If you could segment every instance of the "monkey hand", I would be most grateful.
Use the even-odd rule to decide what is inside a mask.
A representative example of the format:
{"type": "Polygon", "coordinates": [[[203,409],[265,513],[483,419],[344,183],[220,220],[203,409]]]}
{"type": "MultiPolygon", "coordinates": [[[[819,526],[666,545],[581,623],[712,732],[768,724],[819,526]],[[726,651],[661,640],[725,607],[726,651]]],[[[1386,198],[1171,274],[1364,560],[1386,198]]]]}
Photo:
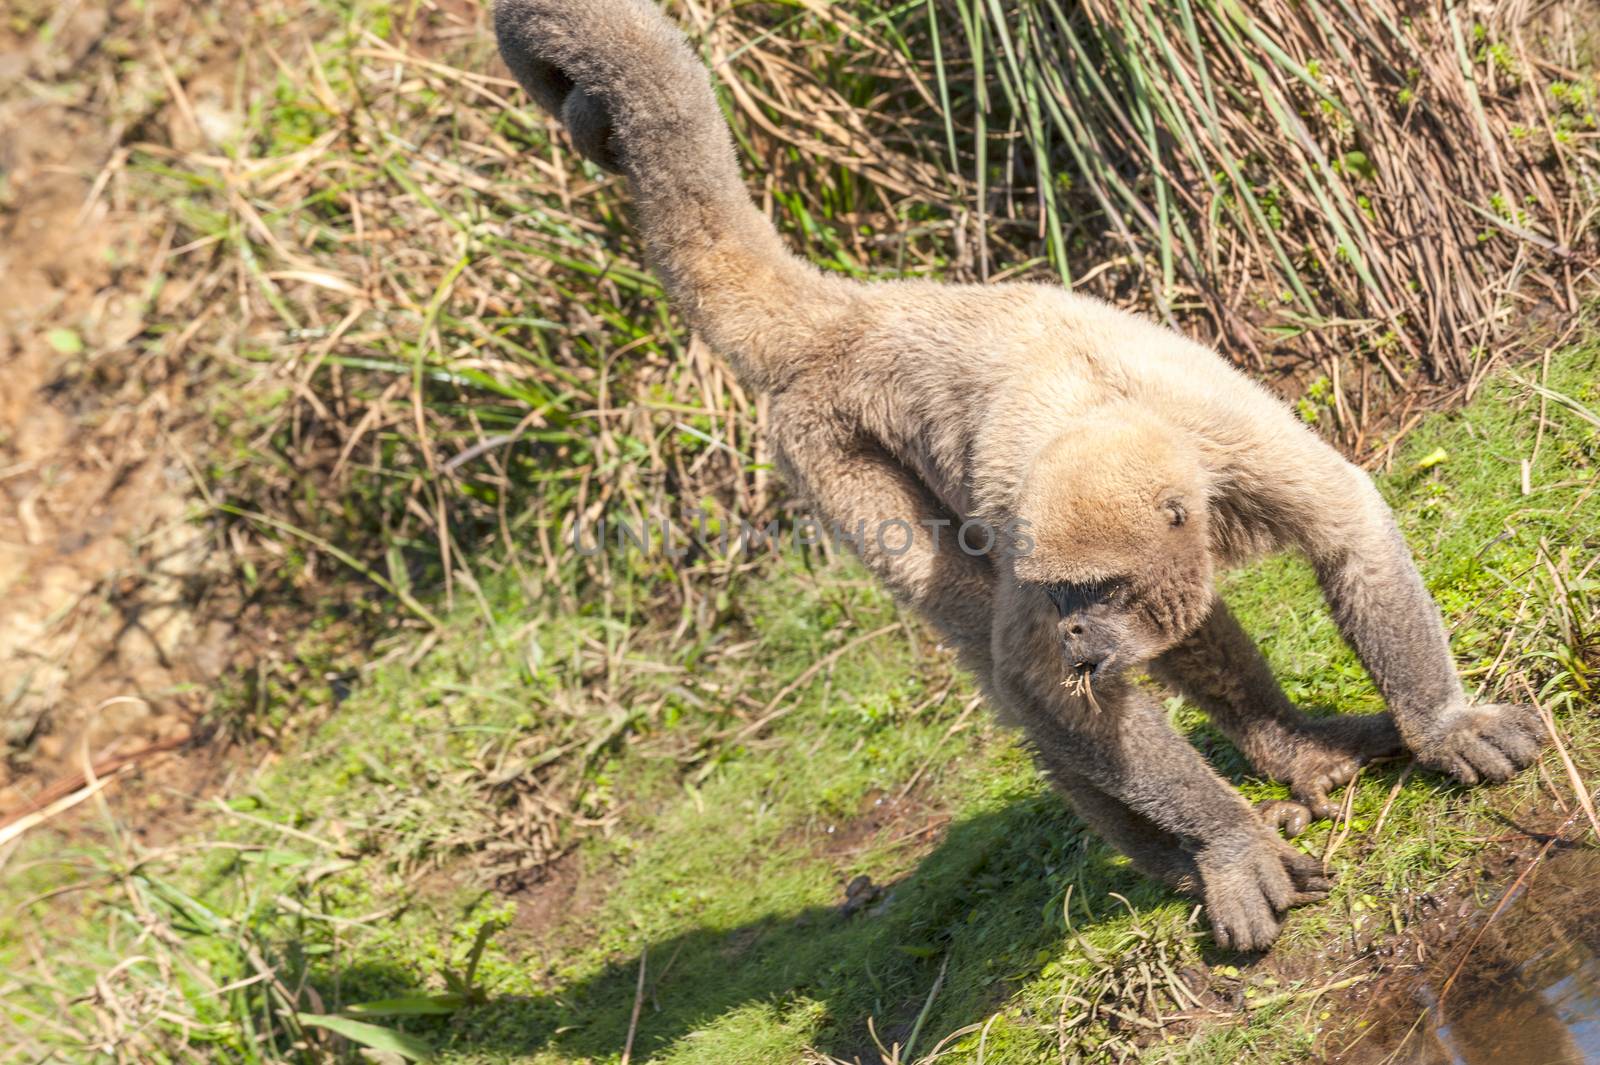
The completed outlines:
{"type": "Polygon", "coordinates": [[[1408,743],[1420,764],[1444,772],[1467,786],[1486,781],[1498,782],[1507,780],[1535,760],[1547,740],[1537,713],[1530,707],[1512,704],[1487,704],[1452,708],[1440,714],[1417,736],[1408,736],[1408,743]]]}
{"type": "Polygon", "coordinates": [[[1333,882],[1317,860],[1299,852],[1261,825],[1242,839],[1237,837],[1205,847],[1194,857],[1201,878],[1201,895],[1215,941],[1223,949],[1247,952],[1265,949],[1277,938],[1284,914],[1289,908],[1323,898],[1333,882]]]}
{"type": "Polygon", "coordinates": [[[1392,718],[1387,714],[1371,715],[1340,715],[1323,718],[1305,718],[1299,721],[1281,751],[1281,761],[1268,770],[1270,776],[1288,785],[1293,801],[1309,812],[1311,821],[1333,817],[1334,807],[1328,793],[1350,782],[1360,767],[1375,759],[1403,753],[1404,746],[1392,718]]]}

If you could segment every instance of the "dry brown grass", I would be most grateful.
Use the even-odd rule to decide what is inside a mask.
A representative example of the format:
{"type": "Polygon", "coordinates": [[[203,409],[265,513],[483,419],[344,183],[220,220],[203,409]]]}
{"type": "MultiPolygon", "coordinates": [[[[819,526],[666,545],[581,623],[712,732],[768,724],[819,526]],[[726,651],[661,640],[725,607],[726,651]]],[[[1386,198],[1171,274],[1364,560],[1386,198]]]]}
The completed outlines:
{"type": "MultiPolygon", "coordinates": [[[[116,24],[157,107],[128,128],[95,194],[167,214],[175,225],[157,272],[167,280],[145,348],[152,357],[215,369],[233,461],[207,473],[232,546],[263,561],[289,559],[302,589],[347,566],[373,581],[426,628],[436,620],[411,590],[440,587],[446,611],[504,566],[571,599],[580,570],[606,595],[625,567],[650,573],[657,608],[708,625],[738,560],[575,560],[562,544],[578,519],[677,515],[705,504],[722,522],[769,513],[775,498],[763,444],[763,406],[676,325],[640,260],[617,183],[579,165],[502,74],[477,5],[423,3],[393,14],[280,0],[226,21],[189,12],[116,24]]],[[[685,0],[676,9],[722,82],[758,196],[811,259],[856,274],[930,273],[958,279],[1046,274],[1051,257],[1082,287],[1212,336],[1242,362],[1318,375],[1304,408],[1353,451],[1382,455],[1377,419],[1418,382],[1469,385],[1529,302],[1567,309],[1586,263],[1593,94],[1575,79],[1553,97],[1550,83],[1583,47],[1566,6],[1483,16],[1422,12],[1407,23],[1391,8],[1162,6],[943,3],[904,9],[870,2],[792,7],[685,0]]],[[[107,72],[114,107],[125,75],[107,72]]]]}

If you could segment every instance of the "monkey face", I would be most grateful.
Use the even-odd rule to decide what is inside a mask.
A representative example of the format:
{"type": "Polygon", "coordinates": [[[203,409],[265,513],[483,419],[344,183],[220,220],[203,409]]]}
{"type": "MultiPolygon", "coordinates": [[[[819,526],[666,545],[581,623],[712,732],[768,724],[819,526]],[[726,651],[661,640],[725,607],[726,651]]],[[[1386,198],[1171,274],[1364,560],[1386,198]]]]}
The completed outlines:
{"type": "Polygon", "coordinates": [[[1187,528],[1191,520],[1185,507],[1172,511],[1163,506],[1171,516],[1170,534],[1142,546],[1133,556],[1144,562],[1102,578],[1057,580],[1043,584],[1043,591],[1057,613],[1056,630],[1067,665],[1081,679],[1100,679],[1140,665],[1178,644],[1205,620],[1213,599],[1211,558],[1201,529],[1187,528]]]}
{"type": "Polygon", "coordinates": [[[1110,423],[1091,423],[1052,442],[1034,463],[1017,508],[1034,546],[1032,552],[1015,560],[1016,578],[1046,595],[1057,613],[1057,630],[1067,663],[1081,677],[1099,677],[1135,667],[1168,650],[1194,631],[1208,615],[1213,597],[1209,482],[1195,452],[1164,426],[1129,415],[1110,423]]]}
{"type": "Polygon", "coordinates": [[[1198,455],[1175,430],[1135,411],[1122,411],[1110,419],[1089,419],[1055,439],[1035,458],[1018,502],[1018,516],[1024,522],[1035,549],[1014,561],[1014,573],[1022,583],[1040,589],[1056,610],[1056,629],[1067,664],[1079,677],[1096,678],[1139,667],[1186,638],[1211,611],[1211,490],[1198,455]]]}
{"type": "Polygon", "coordinates": [[[1077,676],[1087,679],[1114,674],[1135,658],[1142,658],[1128,616],[1129,583],[1123,579],[1087,583],[1061,582],[1045,586],[1045,592],[1058,613],[1057,633],[1068,665],[1077,676]]]}

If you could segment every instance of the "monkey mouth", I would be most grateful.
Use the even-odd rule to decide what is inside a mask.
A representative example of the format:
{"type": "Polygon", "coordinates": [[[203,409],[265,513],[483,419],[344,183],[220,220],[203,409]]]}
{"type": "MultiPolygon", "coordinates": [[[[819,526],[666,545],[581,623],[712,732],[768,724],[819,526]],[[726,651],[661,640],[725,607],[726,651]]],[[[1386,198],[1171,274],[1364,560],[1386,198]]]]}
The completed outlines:
{"type": "Polygon", "coordinates": [[[1068,668],[1070,673],[1069,680],[1075,685],[1106,680],[1121,670],[1123,666],[1121,656],[1113,653],[1097,659],[1086,658],[1068,651],[1065,655],[1068,668]]]}
{"type": "Polygon", "coordinates": [[[1095,689],[1096,683],[1105,679],[1109,676],[1107,668],[1111,661],[1110,657],[1099,662],[1093,662],[1069,656],[1067,663],[1070,671],[1062,683],[1063,687],[1085,702],[1090,710],[1099,713],[1101,708],[1095,689]]]}

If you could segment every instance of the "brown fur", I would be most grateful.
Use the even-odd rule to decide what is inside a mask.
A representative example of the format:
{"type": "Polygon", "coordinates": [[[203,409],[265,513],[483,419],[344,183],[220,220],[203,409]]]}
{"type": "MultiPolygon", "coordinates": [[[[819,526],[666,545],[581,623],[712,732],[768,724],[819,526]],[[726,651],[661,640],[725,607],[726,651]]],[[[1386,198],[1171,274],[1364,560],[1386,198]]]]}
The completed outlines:
{"type": "MultiPolygon", "coordinates": [[[[1523,707],[1470,705],[1454,670],[1442,623],[1387,509],[1368,478],[1305,428],[1284,406],[1209,350],[1163,327],[1055,286],[954,286],[915,281],[862,284],[824,275],[792,255],[743,191],[730,138],[703,67],[650,0],[498,0],[495,19],[505,60],[541,106],[563,117],[580,152],[628,177],[651,258],[684,315],[748,384],[770,394],[774,446],[789,480],[827,519],[849,529],[896,518],[916,525],[912,549],[896,553],[867,535],[859,548],[868,567],[945,632],[1003,716],[1025,728],[1041,762],[1081,815],[1150,874],[1203,898],[1220,945],[1256,950],[1273,941],[1285,909],[1327,890],[1321,866],[1284,843],[1200,757],[1131,675],[1142,666],[1206,710],[1261,772],[1284,781],[1318,815],[1364,760],[1406,746],[1423,763],[1469,783],[1504,779],[1537,756],[1540,734],[1523,707]],[[1212,591],[1215,571],[1283,547],[1310,557],[1342,632],[1373,676],[1393,716],[1311,721],[1288,703],[1256,649],[1212,591]],[[954,531],[967,519],[1023,533],[1004,549],[976,556],[959,548],[954,531]]],[[[1304,822],[1278,805],[1271,821],[1304,822]]]]}

